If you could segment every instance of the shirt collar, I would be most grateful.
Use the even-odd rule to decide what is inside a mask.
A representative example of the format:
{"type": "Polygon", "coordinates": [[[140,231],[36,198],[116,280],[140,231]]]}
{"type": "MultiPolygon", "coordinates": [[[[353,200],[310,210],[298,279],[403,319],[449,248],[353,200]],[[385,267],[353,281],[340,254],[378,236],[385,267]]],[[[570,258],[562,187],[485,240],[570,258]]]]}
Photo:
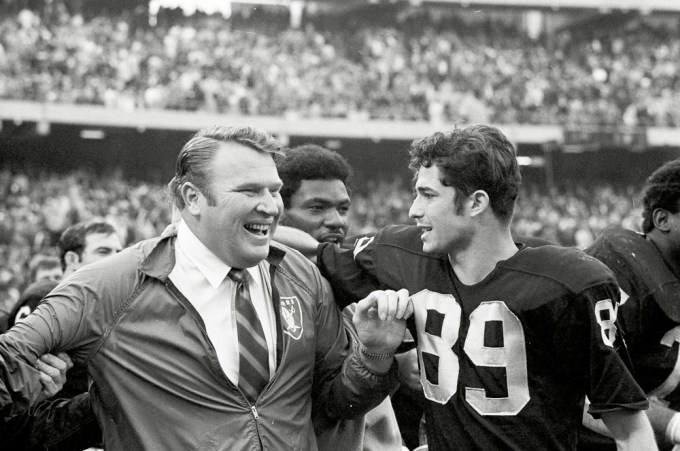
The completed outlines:
{"type": "MultiPolygon", "coordinates": [[[[226,264],[203,244],[195,235],[186,224],[184,220],[181,219],[177,232],[176,248],[183,253],[190,262],[197,268],[210,284],[213,288],[217,288],[227,276],[232,267],[226,264]]],[[[259,275],[258,266],[245,269],[250,274],[249,281],[257,284],[260,280],[259,275]]]]}

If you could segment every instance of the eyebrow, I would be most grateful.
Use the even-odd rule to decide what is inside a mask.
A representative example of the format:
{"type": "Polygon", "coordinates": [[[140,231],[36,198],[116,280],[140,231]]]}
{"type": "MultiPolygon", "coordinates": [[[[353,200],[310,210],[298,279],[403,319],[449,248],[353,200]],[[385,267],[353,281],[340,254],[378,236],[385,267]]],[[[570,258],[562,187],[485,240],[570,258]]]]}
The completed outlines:
{"type": "Polygon", "coordinates": [[[437,191],[428,186],[417,186],[414,190],[420,193],[431,193],[435,194],[438,192],[437,191]]]}
{"type": "Polygon", "coordinates": [[[122,248],[111,246],[97,246],[94,250],[94,251],[105,250],[122,250],[122,248]]]}
{"type": "Polygon", "coordinates": [[[283,182],[279,181],[274,183],[259,183],[247,182],[239,185],[234,188],[235,190],[250,189],[257,189],[266,188],[268,189],[272,187],[280,188],[283,186],[283,182]]]}
{"type": "MultiPolygon", "coordinates": [[[[336,204],[336,202],[328,200],[328,199],[318,197],[314,197],[306,200],[305,199],[304,205],[310,204],[313,203],[320,203],[326,205],[332,205],[336,204]]],[[[344,199],[338,203],[342,205],[343,204],[351,204],[351,199],[347,198],[349,199],[344,199]]]]}

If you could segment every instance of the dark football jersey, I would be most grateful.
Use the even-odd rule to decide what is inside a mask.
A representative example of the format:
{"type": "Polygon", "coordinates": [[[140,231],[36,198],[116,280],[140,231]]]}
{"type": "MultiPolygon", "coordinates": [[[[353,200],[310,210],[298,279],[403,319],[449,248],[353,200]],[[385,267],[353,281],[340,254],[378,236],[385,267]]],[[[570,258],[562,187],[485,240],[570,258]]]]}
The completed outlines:
{"type": "Polygon", "coordinates": [[[575,449],[585,394],[591,401],[590,412],[595,415],[620,408],[643,409],[647,407],[646,398],[615,351],[617,340],[615,321],[619,290],[611,273],[604,265],[578,250],[553,246],[534,248],[523,247],[511,258],[502,262],[482,281],[472,286],[465,286],[458,281],[446,256],[423,253],[419,229],[408,226],[391,226],[364,240],[359,240],[353,251],[344,251],[335,246],[321,246],[317,258],[321,270],[341,296],[359,300],[375,289],[407,288],[412,296],[414,315],[409,321],[409,328],[417,342],[421,381],[427,402],[425,407],[429,450],[548,449],[575,449]]]}
{"type": "Polygon", "coordinates": [[[680,380],[680,364],[678,349],[680,338],[680,280],[665,263],[662,256],[654,244],[642,234],[630,230],[618,229],[607,229],[586,252],[605,263],[614,273],[622,292],[622,301],[618,311],[618,316],[621,326],[625,332],[625,337],[631,358],[636,379],[645,392],[649,395],[667,401],[674,410],[680,410],[680,391],[678,387],[680,380]]]}
{"type": "Polygon", "coordinates": [[[12,310],[9,317],[8,328],[10,328],[15,324],[23,320],[34,310],[48,293],[58,285],[57,282],[50,280],[41,280],[33,283],[28,286],[21,295],[17,303],[12,310]]]}

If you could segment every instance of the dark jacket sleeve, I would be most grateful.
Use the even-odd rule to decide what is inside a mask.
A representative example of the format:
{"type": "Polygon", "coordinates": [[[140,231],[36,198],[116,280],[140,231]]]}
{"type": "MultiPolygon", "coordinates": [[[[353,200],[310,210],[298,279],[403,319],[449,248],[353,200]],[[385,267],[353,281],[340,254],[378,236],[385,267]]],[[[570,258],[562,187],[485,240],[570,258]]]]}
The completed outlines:
{"type": "Polygon", "coordinates": [[[26,410],[40,400],[42,389],[39,379],[40,372],[34,368],[34,364],[39,357],[47,353],[67,351],[76,364],[85,364],[90,350],[101,334],[106,325],[109,314],[106,309],[98,305],[101,296],[109,297],[108,290],[102,286],[104,278],[99,267],[94,264],[80,270],[64,281],[48,295],[40,305],[25,319],[0,336],[0,408],[4,409],[5,415],[13,415],[26,410]]]}
{"type": "Polygon", "coordinates": [[[328,282],[319,276],[320,296],[320,303],[317,313],[317,341],[316,360],[313,385],[313,410],[315,418],[322,415],[332,419],[355,418],[364,414],[376,406],[397,387],[397,366],[395,361],[389,371],[383,374],[375,373],[364,365],[357,346],[352,346],[352,341],[347,336],[340,311],[334,301],[328,282]]]}
{"type": "Polygon", "coordinates": [[[360,246],[351,249],[341,248],[331,243],[324,243],[319,246],[317,253],[317,264],[322,274],[331,284],[336,302],[341,309],[366,297],[373,291],[386,288],[378,281],[374,271],[373,251],[374,237],[368,237],[363,241],[359,240],[355,246],[360,246]]]}
{"type": "Polygon", "coordinates": [[[40,403],[29,411],[6,419],[5,424],[6,430],[2,430],[3,444],[3,449],[9,451],[78,451],[100,445],[102,441],[102,433],[90,404],[89,393],[83,393],[73,398],[48,400],[40,403]]]}

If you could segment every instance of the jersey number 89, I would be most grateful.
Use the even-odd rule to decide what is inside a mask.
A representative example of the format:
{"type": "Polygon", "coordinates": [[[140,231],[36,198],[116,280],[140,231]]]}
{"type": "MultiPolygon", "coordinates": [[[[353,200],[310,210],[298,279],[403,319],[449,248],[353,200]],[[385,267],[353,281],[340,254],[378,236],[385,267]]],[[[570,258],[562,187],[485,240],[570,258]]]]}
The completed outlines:
{"type": "MultiPolygon", "coordinates": [[[[528,381],[526,349],[523,328],[519,320],[502,301],[482,302],[470,315],[470,324],[463,350],[476,366],[487,367],[502,367],[506,369],[507,397],[497,398],[487,398],[485,388],[465,387],[465,401],[481,415],[517,415],[530,400],[528,381]],[[503,347],[488,347],[484,345],[485,328],[488,321],[502,321],[503,347]]],[[[459,371],[459,359],[452,349],[458,340],[461,315],[461,307],[451,295],[424,290],[412,296],[418,337],[418,357],[421,370],[420,379],[427,399],[445,405],[457,390],[459,371]],[[437,361],[436,365],[426,364],[424,355],[436,356],[437,361]],[[432,368],[435,374],[430,375],[434,380],[428,380],[426,367],[432,368]]]]}

